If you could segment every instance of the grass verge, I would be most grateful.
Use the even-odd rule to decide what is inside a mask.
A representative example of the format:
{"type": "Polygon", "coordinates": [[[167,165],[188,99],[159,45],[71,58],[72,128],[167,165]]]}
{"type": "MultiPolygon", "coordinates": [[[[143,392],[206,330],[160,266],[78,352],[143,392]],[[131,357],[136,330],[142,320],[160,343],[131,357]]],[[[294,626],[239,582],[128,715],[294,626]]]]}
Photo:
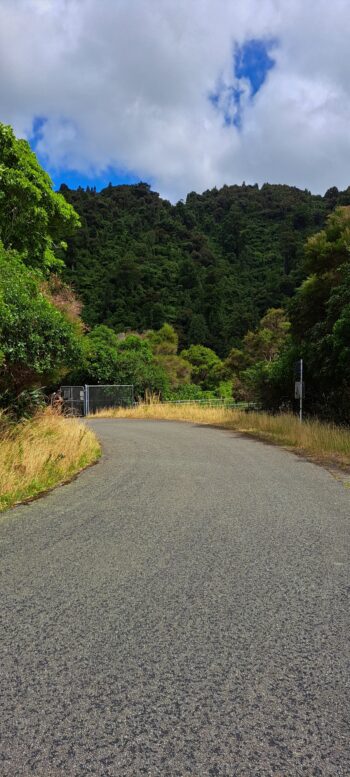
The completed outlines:
{"type": "Polygon", "coordinates": [[[97,460],[100,454],[100,446],[94,434],[82,423],[74,419],[67,419],[48,410],[29,420],[11,426],[3,419],[0,432],[0,511],[20,502],[33,497],[69,479],[85,467],[97,460]]]}
{"type": "Polygon", "coordinates": [[[200,424],[212,425],[254,436],[261,440],[280,445],[305,456],[319,463],[336,466],[348,470],[350,466],[350,429],[337,426],[315,420],[307,420],[301,424],[296,416],[289,414],[270,415],[262,412],[245,412],[240,410],[210,407],[201,407],[194,404],[178,405],[156,403],[140,405],[130,409],[111,409],[101,410],[96,416],[101,417],[130,418],[185,421],[200,424]]]}

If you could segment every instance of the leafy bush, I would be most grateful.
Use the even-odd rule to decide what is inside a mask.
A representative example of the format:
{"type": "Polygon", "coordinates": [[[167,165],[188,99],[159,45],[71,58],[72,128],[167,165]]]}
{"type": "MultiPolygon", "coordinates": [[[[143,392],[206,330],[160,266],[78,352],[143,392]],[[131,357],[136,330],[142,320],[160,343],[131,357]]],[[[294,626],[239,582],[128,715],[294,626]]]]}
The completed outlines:
{"type": "Polygon", "coordinates": [[[180,386],[174,390],[169,390],[165,392],[164,399],[168,401],[189,401],[208,400],[217,398],[215,391],[204,391],[200,386],[193,384],[187,384],[180,386]]]}
{"type": "Polygon", "coordinates": [[[6,417],[10,420],[28,419],[34,416],[37,412],[45,407],[46,399],[43,390],[39,389],[26,389],[16,396],[12,395],[9,391],[5,391],[0,397],[0,406],[4,408],[6,417]]]}
{"type": "Polygon", "coordinates": [[[83,341],[82,348],[82,357],[76,368],[70,375],[70,379],[73,383],[84,384],[134,384],[135,397],[142,397],[147,392],[163,395],[169,385],[167,375],[161,365],[157,363],[148,341],[136,335],[130,335],[120,340],[113,330],[101,325],[87,334],[83,341]]]}
{"type": "Polygon", "coordinates": [[[223,377],[223,366],[222,362],[215,352],[211,349],[201,345],[192,345],[187,349],[183,350],[180,355],[184,359],[189,362],[192,368],[192,378],[193,382],[204,390],[214,390],[220,383],[223,377]]]}
{"type": "Polygon", "coordinates": [[[41,289],[42,277],[39,272],[25,266],[17,253],[6,251],[0,243],[0,349],[2,356],[2,362],[0,374],[0,393],[8,391],[11,396],[16,396],[25,389],[44,385],[56,381],[67,372],[68,367],[80,359],[80,334],[76,326],[47,299],[41,289]]]}

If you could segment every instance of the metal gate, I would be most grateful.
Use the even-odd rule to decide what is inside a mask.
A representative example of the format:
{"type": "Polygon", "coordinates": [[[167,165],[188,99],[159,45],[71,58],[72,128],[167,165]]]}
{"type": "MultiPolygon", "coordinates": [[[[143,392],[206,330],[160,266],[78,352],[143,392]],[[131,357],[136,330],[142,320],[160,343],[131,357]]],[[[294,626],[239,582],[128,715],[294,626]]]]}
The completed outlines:
{"type": "Polygon", "coordinates": [[[65,414],[70,415],[76,416],[80,416],[84,415],[85,399],[84,400],[85,395],[84,386],[61,386],[61,389],[63,401],[63,407],[65,414]]]}
{"type": "Polygon", "coordinates": [[[134,403],[134,389],[133,385],[124,385],[120,384],[110,385],[104,385],[66,386],[61,386],[64,413],[68,415],[84,416],[95,413],[101,409],[107,408],[132,406],[134,403]]]}
{"type": "Polygon", "coordinates": [[[118,407],[125,407],[133,405],[134,401],[134,390],[133,385],[119,385],[89,385],[85,386],[85,414],[95,414],[99,409],[118,407]]]}

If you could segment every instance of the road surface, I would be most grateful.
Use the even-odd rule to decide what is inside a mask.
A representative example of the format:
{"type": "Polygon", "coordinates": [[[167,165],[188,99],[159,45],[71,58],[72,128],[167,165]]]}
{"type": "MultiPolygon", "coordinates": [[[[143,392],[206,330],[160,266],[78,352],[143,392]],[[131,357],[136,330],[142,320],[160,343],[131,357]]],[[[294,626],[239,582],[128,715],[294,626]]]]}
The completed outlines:
{"type": "Polygon", "coordinates": [[[217,429],[170,422],[98,420],[91,423],[103,443],[104,455],[99,464],[37,502],[10,510],[0,522],[2,588],[2,627],[0,699],[1,777],[143,777],[219,777],[322,777],[350,777],[349,716],[349,568],[350,492],[326,471],[287,452],[217,429]]]}

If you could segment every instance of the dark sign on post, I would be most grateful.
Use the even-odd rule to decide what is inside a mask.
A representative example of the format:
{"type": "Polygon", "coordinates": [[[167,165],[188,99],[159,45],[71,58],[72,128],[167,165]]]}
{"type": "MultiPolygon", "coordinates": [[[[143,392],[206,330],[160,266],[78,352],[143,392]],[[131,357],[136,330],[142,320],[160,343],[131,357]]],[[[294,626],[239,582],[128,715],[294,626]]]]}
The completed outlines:
{"type": "Polygon", "coordinates": [[[305,382],[301,383],[301,381],[295,381],[295,399],[305,398],[305,382]]]}

